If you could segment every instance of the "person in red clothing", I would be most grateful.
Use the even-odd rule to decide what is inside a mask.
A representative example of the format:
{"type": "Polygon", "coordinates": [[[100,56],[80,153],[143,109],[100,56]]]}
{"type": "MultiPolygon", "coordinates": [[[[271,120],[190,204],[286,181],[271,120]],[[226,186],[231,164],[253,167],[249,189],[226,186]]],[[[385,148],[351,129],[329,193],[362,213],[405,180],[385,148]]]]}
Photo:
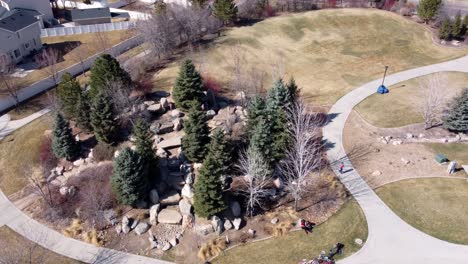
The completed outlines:
{"type": "Polygon", "coordinates": [[[303,229],[307,235],[311,232],[312,232],[313,228],[315,225],[315,223],[312,223],[303,219],[300,220],[300,225],[301,229],[303,229]]]}
{"type": "Polygon", "coordinates": [[[342,174],[344,170],[344,164],[342,161],[339,168],[339,172],[342,174]]]}

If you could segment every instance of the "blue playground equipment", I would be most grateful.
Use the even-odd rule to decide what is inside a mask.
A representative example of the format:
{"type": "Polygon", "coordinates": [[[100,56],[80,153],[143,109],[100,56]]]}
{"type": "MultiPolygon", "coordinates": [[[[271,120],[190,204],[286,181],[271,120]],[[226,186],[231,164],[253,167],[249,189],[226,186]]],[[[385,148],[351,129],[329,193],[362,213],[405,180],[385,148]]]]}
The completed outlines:
{"type": "Polygon", "coordinates": [[[385,70],[382,82],[382,84],[378,87],[377,92],[377,93],[382,94],[390,93],[389,92],[388,87],[384,86],[384,82],[386,75],[388,67],[389,66],[385,66],[385,70]]]}

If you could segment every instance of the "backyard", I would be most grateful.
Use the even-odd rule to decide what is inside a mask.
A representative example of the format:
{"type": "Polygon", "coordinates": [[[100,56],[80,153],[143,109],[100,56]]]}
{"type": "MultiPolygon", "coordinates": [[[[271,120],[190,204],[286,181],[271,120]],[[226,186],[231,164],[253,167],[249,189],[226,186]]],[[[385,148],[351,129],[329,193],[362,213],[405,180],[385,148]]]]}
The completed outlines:
{"type": "Polygon", "coordinates": [[[405,180],[385,185],[377,189],[377,193],[384,202],[399,216],[405,221],[414,227],[428,234],[440,239],[459,244],[468,244],[468,208],[465,203],[468,199],[468,182],[464,179],[453,179],[432,178],[428,179],[415,179],[405,180]]]}
{"type": "MultiPolygon", "coordinates": [[[[420,25],[389,12],[365,9],[321,10],[272,18],[251,25],[232,28],[226,31],[223,36],[202,47],[199,53],[189,54],[205,76],[209,76],[226,86],[231,82],[234,65],[234,54],[241,58],[243,71],[247,73],[256,73],[256,78],[264,80],[264,87],[269,87],[274,76],[282,75],[286,77],[293,75],[302,90],[302,94],[309,102],[322,105],[332,103],[355,87],[368,81],[381,77],[385,65],[389,65],[390,73],[455,58],[466,54],[467,49],[447,49],[432,43],[431,34],[420,25]]],[[[171,88],[178,71],[179,61],[175,61],[156,74],[153,79],[157,90],[167,90],[171,88]]]]}
{"type": "Polygon", "coordinates": [[[292,232],[284,236],[257,242],[250,243],[236,247],[223,253],[217,258],[213,260],[213,263],[220,264],[253,264],[264,263],[267,259],[269,264],[297,263],[303,259],[311,259],[318,256],[323,249],[327,252],[339,241],[345,245],[344,255],[339,258],[351,255],[362,247],[355,243],[355,239],[359,238],[365,241],[367,237],[367,224],[364,215],[356,202],[352,200],[346,203],[337,213],[324,223],[315,227],[312,233],[308,235],[301,231],[292,232]]]}

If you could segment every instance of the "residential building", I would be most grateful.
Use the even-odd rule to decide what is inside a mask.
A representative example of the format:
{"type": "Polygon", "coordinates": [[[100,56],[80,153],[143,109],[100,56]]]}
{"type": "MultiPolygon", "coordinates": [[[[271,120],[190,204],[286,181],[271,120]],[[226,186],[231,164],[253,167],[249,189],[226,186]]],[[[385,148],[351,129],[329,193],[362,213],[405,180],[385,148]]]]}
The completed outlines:
{"type": "Polygon", "coordinates": [[[49,0],[0,0],[0,5],[3,7],[0,7],[0,19],[10,15],[13,10],[18,9],[24,9],[38,12],[37,16],[41,17],[42,23],[53,24],[54,17],[51,5],[49,0]]]}
{"type": "Polygon", "coordinates": [[[32,52],[40,50],[42,48],[42,44],[40,36],[41,35],[40,20],[26,11],[18,10],[11,15],[0,20],[0,61],[9,61],[13,63],[17,63],[32,52]]]}
{"type": "Polygon", "coordinates": [[[78,9],[69,10],[66,14],[66,18],[70,21],[74,22],[76,26],[77,25],[89,25],[94,24],[111,23],[111,13],[109,7],[105,7],[101,8],[78,9]]]}

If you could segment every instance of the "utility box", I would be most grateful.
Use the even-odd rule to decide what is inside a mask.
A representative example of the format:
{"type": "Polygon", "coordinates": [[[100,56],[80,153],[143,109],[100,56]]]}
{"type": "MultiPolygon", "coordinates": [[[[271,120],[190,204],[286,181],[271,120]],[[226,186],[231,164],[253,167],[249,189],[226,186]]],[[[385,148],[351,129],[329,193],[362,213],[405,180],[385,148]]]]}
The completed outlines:
{"type": "Polygon", "coordinates": [[[435,155],[435,160],[440,164],[444,163],[449,161],[447,157],[443,154],[439,153],[435,155]]]}

